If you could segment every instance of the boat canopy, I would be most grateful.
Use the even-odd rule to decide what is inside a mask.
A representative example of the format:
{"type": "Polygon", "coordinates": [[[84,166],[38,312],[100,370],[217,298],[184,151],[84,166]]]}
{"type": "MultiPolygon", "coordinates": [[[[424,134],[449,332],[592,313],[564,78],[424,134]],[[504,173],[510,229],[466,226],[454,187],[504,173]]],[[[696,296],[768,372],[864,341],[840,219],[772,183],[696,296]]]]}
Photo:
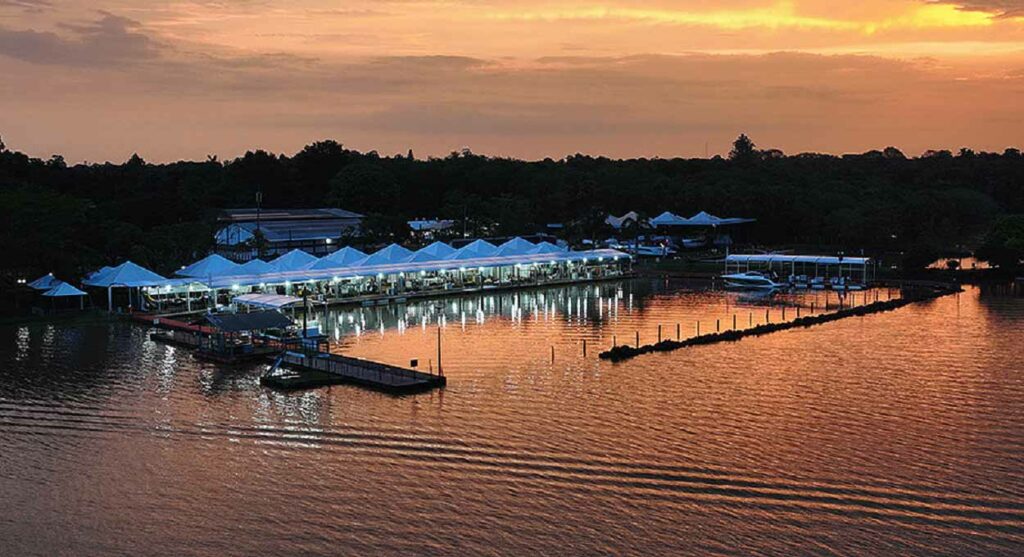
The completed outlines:
{"type": "Polygon", "coordinates": [[[297,297],[273,294],[258,294],[254,293],[235,296],[232,300],[235,304],[276,309],[284,308],[292,305],[301,304],[303,300],[297,297]]]}
{"type": "Polygon", "coordinates": [[[288,317],[274,310],[266,310],[257,312],[239,313],[207,314],[204,319],[220,331],[232,333],[264,330],[274,328],[284,328],[289,326],[293,323],[288,317]]]}
{"type": "Polygon", "coordinates": [[[182,277],[203,278],[207,278],[215,276],[223,276],[241,273],[240,265],[217,254],[212,254],[182,269],[178,270],[175,274],[182,277]]]}
{"type": "Polygon", "coordinates": [[[147,287],[162,286],[168,283],[168,279],[161,276],[130,261],[94,274],[84,281],[87,286],[102,287],[147,287]]]}
{"type": "Polygon", "coordinates": [[[780,263],[794,263],[826,265],[865,266],[871,264],[871,259],[864,257],[848,257],[813,255],[760,254],[731,254],[726,257],[726,263],[759,263],[763,264],[780,263]]]}

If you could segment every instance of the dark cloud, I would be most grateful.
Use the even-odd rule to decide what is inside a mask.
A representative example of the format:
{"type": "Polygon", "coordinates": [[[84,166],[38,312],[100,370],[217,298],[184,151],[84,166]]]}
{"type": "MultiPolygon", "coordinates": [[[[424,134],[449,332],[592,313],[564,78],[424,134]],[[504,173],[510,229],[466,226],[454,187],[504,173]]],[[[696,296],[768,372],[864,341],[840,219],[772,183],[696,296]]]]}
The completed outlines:
{"type": "Polygon", "coordinates": [[[30,30],[19,30],[0,27],[0,55],[38,64],[86,67],[109,66],[156,58],[160,56],[162,45],[144,33],[139,23],[127,18],[101,11],[98,20],[83,24],[65,23],[57,26],[64,33],[30,30]]]}
{"type": "Polygon", "coordinates": [[[1002,17],[1024,17],[1024,0],[929,0],[929,3],[954,5],[965,10],[983,11],[998,14],[1002,17]]]}

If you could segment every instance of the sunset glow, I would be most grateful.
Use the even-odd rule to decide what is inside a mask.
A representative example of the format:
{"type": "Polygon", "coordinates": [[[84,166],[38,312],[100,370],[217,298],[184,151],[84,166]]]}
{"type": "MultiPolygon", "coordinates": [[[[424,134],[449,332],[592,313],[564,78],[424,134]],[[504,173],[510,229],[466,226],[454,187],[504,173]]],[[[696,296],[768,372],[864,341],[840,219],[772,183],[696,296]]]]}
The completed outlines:
{"type": "Polygon", "coordinates": [[[433,0],[380,2],[361,1],[148,2],[143,0],[71,1],[14,0],[0,5],[0,132],[8,143],[40,157],[62,152],[69,160],[122,160],[136,151],[149,160],[235,156],[255,146],[289,153],[314,140],[331,136],[357,149],[441,155],[467,146],[480,153],[535,158],[584,152],[614,156],[700,156],[726,152],[729,141],[743,131],[787,152],[816,151],[839,153],[894,145],[913,154],[931,148],[998,150],[1019,142],[1024,84],[1024,12],[1018,2],[878,0],[847,4],[810,0],[538,2],[433,0]]]}

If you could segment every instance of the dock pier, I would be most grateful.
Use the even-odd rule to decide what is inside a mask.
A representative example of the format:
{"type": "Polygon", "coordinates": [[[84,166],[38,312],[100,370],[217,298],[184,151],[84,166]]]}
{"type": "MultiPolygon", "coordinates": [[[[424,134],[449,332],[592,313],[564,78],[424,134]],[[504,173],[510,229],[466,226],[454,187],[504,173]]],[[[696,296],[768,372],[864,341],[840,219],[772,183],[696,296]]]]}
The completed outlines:
{"type": "Polygon", "coordinates": [[[307,352],[285,351],[276,360],[270,371],[260,379],[261,384],[268,387],[284,390],[302,389],[337,384],[353,384],[392,394],[406,394],[424,391],[445,386],[447,381],[444,375],[421,372],[396,366],[324,352],[307,352]]]}

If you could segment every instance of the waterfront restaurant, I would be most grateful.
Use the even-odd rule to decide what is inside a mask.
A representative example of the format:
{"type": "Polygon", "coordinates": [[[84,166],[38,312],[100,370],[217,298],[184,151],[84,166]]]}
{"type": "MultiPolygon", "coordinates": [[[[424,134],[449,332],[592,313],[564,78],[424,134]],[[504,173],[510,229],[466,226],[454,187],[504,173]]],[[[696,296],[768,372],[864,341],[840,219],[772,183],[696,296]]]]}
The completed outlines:
{"type": "Polygon", "coordinates": [[[547,242],[533,243],[521,238],[514,238],[497,246],[483,240],[478,240],[457,249],[437,241],[415,252],[394,243],[368,256],[352,248],[345,248],[320,259],[295,249],[268,263],[261,262],[251,267],[258,272],[249,272],[246,265],[235,265],[212,256],[183,268],[177,279],[166,279],[147,285],[146,292],[151,305],[169,309],[189,301],[194,293],[202,291],[213,294],[203,297],[208,304],[245,293],[304,294],[320,304],[486,289],[586,281],[619,276],[629,270],[630,259],[627,254],[611,249],[571,251],[547,242]]]}

